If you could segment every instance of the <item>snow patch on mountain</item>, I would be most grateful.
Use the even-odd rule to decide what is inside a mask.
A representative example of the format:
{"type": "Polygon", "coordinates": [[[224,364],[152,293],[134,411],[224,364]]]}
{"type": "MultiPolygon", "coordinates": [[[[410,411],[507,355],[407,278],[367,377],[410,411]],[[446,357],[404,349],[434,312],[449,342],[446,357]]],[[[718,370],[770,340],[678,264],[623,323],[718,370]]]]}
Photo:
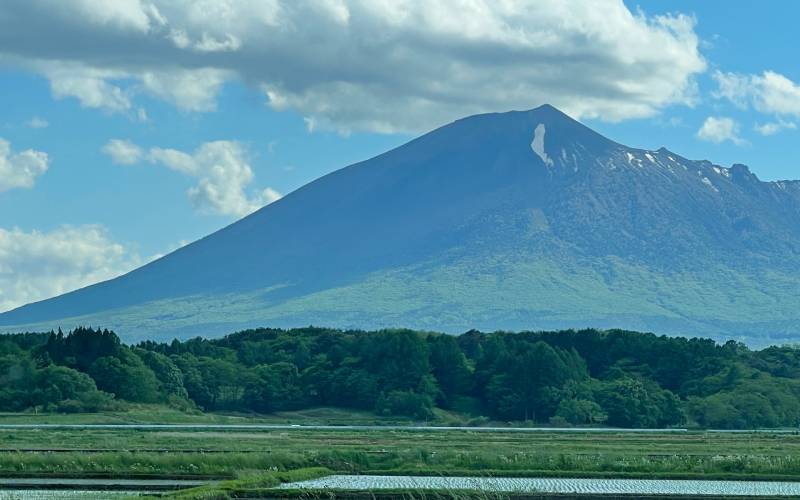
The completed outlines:
{"type": "Polygon", "coordinates": [[[708,177],[703,176],[701,180],[702,182],[716,192],[719,192],[719,189],[712,183],[708,177]]]}
{"type": "Polygon", "coordinates": [[[534,153],[538,155],[546,165],[553,166],[553,160],[546,154],[544,147],[544,141],[546,132],[546,128],[544,124],[541,123],[537,125],[534,131],[534,136],[530,146],[534,153]]]}

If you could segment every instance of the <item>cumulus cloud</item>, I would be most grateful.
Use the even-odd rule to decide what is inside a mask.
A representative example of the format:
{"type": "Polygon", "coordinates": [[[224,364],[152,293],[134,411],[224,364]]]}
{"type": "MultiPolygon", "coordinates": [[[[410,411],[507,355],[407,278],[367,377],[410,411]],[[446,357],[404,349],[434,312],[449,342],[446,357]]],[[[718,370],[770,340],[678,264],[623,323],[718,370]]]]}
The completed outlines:
{"type": "Polygon", "coordinates": [[[216,97],[225,80],[230,77],[229,72],[210,68],[195,69],[196,70],[175,69],[152,72],[148,71],[141,74],[141,80],[144,90],[154,96],[170,103],[182,110],[200,112],[216,110],[216,97]]]}
{"type": "Polygon", "coordinates": [[[479,112],[531,108],[548,101],[576,117],[598,117],[609,120],[651,116],[668,105],[694,103],[696,91],[694,76],[706,69],[692,17],[681,15],[653,16],[631,12],[621,0],[530,0],[515,2],[441,0],[434,2],[419,0],[380,2],[369,0],[250,0],[235,2],[212,0],[141,0],[53,2],[46,0],[7,0],[0,9],[0,59],[46,74],[56,97],[74,97],[83,105],[127,113],[140,93],[152,95],[187,111],[212,111],[223,83],[235,78],[263,91],[268,105],[277,110],[293,109],[309,120],[309,126],[382,132],[421,131],[465,115],[479,112]]]}
{"type": "Polygon", "coordinates": [[[282,198],[282,194],[272,188],[268,187],[261,192],[260,197],[263,204],[268,204],[278,200],[282,198]]]}
{"type": "Polygon", "coordinates": [[[736,121],[731,118],[725,117],[718,117],[708,116],[701,127],[696,134],[699,139],[711,142],[718,144],[727,141],[729,141],[737,145],[743,145],[747,142],[739,136],[740,126],[736,121]]]}
{"type": "Polygon", "coordinates": [[[98,108],[114,112],[121,112],[131,110],[132,104],[129,91],[125,90],[114,82],[124,79],[128,75],[120,71],[112,71],[87,67],[77,64],[37,64],[37,66],[45,68],[43,72],[49,78],[52,95],[57,99],[62,99],[70,97],[77,99],[82,107],[89,108],[98,108]]]}
{"type": "Polygon", "coordinates": [[[800,85],[781,74],[767,70],[760,75],[748,75],[716,71],[713,76],[718,86],[714,94],[715,97],[727,99],[741,108],[747,108],[751,107],[763,113],[781,116],[793,116],[800,117],[800,85]]]}
{"type": "Polygon", "coordinates": [[[189,153],[174,149],[154,147],[146,151],[128,140],[115,139],[108,142],[102,150],[117,164],[130,165],[146,160],[150,163],[158,164],[196,179],[197,183],[187,191],[187,196],[195,209],[203,213],[228,215],[240,217],[248,214],[280,198],[282,194],[269,187],[254,195],[248,195],[247,191],[254,178],[253,172],[248,160],[245,148],[237,141],[216,141],[204,143],[193,152],[189,153]]]}
{"type": "Polygon", "coordinates": [[[0,312],[25,304],[58,295],[100,281],[109,279],[128,271],[141,264],[139,258],[131,253],[122,245],[112,241],[102,226],[89,225],[73,227],[67,226],[48,232],[26,232],[16,228],[10,229],[0,228],[0,312]]]}
{"type": "Polygon", "coordinates": [[[773,135],[783,130],[788,129],[796,129],[797,127],[794,122],[782,121],[775,122],[769,122],[762,124],[755,124],[754,129],[760,134],[766,136],[773,135]]]}
{"type": "Polygon", "coordinates": [[[108,155],[114,163],[122,165],[132,165],[139,162],[143,156],[143,152],[140,147],[128,140],[112,139],[101,150],[108,155]]]}
{"type": "Polygon", "coordinates": [[[36,179],[47,171],[49,164],[49,158],[47,153],[30,149],[15,153],[12,152],[10,143],[0,137],[0,192],[16,188],[29,188],[33,186],[36,179]]]}
{"type": "Polygon", "coordinates": [[[25,123],[29,128],[39,129],[46,128],[50,125],[48,121],[40,117],[35,116],[25,123]]]}

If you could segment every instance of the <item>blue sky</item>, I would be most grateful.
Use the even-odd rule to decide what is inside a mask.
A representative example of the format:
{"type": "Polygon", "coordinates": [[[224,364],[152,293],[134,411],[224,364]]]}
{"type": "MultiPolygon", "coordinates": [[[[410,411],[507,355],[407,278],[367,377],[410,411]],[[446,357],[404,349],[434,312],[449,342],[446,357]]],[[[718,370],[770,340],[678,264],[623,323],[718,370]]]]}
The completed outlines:
{"type": "MultiPolygon", "coordinates": [[[[800,138],[800,131],[789,129],[766,137],[757,133],[753,126],[775,121],[771,115],[741,108],[724,99],[715,99],[712,94],[719,88],[713,78],[714,71],[753,75],[769,71],[780,73],[795,83],[800,83],[800,61],[794,53],[800,42],[795,20],[800,13],[800,4],[791,1],[741,2],[714,2],[652,0],[626,3],[631,9],[641,8],[649,14],[681,12],[693,15],[697,22],[695,29],[701,40],[700,49],[708,64],[708,70],[697,77],[699,101],[695,107],[675,106],[667,108],[658,116],[649,119],[610,124],[595,120],[585,121],[593,128],[625,144],[655,149],[662,146],[693,159],[708,159],[725,167],[738,162],[746,164],[763,180],[800,179],[800,160],[796,147],[800,138]],[[742,138],[747,142],[738,146],[727,140],[718,144],[697,138],[697,132],[708,116],[729,116],[740,123],[742,138]],[[667,126],[673,118],[681,121],[678,126],[667,126]]],[[[793,119],[789,116],[785,119],[791,123],[793,119]]]]}
{"type": "Polygon", "coordinates": [[[0,172],[0,247],[0,311],[118,274],[227,225],[249,211],[340,167],[374,156],[442,123],[476,112],[532,108],[549,101],[610,138],[631,146],[655,149],[662,146],[690,158],[709,159],[720,164],[745,163],[764,180],[799,178],[800,67],[795,52],[800,40],[796,26],[800,4],[788,1],[723,3],[679,1],[523,1],[500,7],[492,1],[461,5],[454,1],[377,3],[337,0],[318,1],[166,2],[158,0],[74,0],[54,4],[37,0],[9,0],[0,7],[0,172]]]}

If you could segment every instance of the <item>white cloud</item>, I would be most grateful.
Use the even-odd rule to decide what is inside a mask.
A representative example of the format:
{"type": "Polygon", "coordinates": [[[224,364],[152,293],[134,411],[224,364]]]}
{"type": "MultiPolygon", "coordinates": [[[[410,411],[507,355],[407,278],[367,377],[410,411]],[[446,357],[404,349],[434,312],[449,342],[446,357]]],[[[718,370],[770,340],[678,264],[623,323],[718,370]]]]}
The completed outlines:
{"type": "Polygon", "coordinates": [[[29,120],[26,124],[29,128],[40,129],[49,127],[49,122],[41,117],[35,116],[29,120]]]}
{"type": "Polygon", "coordinates": [[[173,149],[152,148],[148,155],[148,160],[154,163],[159,163],[173,170],[186,174],[196,176],[198,173],[197,165],[192,155],[173,149]]]}
{"type": "Polygon", "coordinates": [[[129,92],[112,82],[125,78],[127,74],[117,71],[109,71],[86,67],[79,65],[48,65],[44,72],[48,76],[53,97],[57,99],[62,99],[70,97],[77,98],[83,108],[99,108],[114,112],[121,112],[130,110],[132,105],[129,92]]]}
{"type": "Polygon", "coordinates": [[[151,262],[159,259],[170,253],[171,253],[191,243],[191,241],[182,239],[175,243],[168,245],[167,249],[163,252],[152,255],[147,262],[151,262]]]}
{"type": "Polygon", "coordinates": [[[730,141],[737,145],[743,145],[747,142],[739,136],[740,127],[738,123],[731,118],[725,117],[718,117],[708,116],[701,127],[696,134],[699,139],[719,144],[726,141],[730,141]]]}
{"type": "Polygon", "coordinates": [[[760,94],[758,95],[756,104],[759,110],[764,111],[771,112],[779,115],[784,114],[800,116],[800,86],[783,75],[768,71],[759,79],[760,89],[760,94]]]}
{"type": "Polygon", "coordinates": [[[314,133],[317,127],[317,121],[312,117],[304,117],[303,119],[307,129],[308,133],[314,133]]]}
{"type": "Polygon", "coordinates": [[[718,89],[711,94],[718,99],[723,98],[729,100],[737,106],[744,109],[748,107],[751,96],[752,88],[749,76],[732,73],[726,73],[719,71],[715,71],[712,78],[716,81],[718,89]]]}
{"type": "Polygon", "coordinates": [[[141,263],[138,257],[130,253],[124,246],[110,240],[106,231],[100,226],[89,225],[76,227],[67,226],[48,232],[26,232],[16,228],[8,230],[0,227],[0,312],[25,304],[58,295],[90,284],[112,278],[132,269],[141,263]]]}
{"type": "Polygon", "coordinates": [[[168,102],[185,111],[193,111],[200,112],[216,110],[216,97],[226,78],[229,77],[228,72],[210,68],[193,70],[175,69],[156,72],[145,72],[141,74],[142,84],[145,90],[156,97],[168,102]]]}
{"type": "Polygon", "coordinates": [[[212,36],[204,32],[198,40],[192,40],[184,29],[172,29],[169,34],[168,37],[178,49],[191,49],[198,52],[204,53],[237,51],[241,46],[241,42],[235,35],[227,34],[219,38],[212,36]]]}
{"type": "Polygon", "coordinates": [[[187,191],[187,196],[196,210],[203,213],[228,215],[240,217],[248,214],[280,198],[282,194],[268,187],[258,194],[251,196],[247,194],[247,189],[255,178],[244,147],[236,141],[216,141],[204,143],[192,153],[187,153],[180,150],[154,147],[147,151],[127,140],[113,139],[102,150],[109,155],[115,163],[128,165],[145,160],[154,164],[158,164],[196,179],[197,183],[187,191]]]}
{"type": "Polygon", "coordinates": [[[781,74],[767,70],[760,75],[744,75],[717,71],[713,76],[718,85],[718,90],[713,94],[718,98],[725,98],[742,108],[747,108],[751,106],[759,112],[781,116],[795,116],[800,117],[800,85],[781,74]]]}
{"type": "Polygon", "coordinates": [[[261,201],[263,205],[269,204],[282,198],[282,194],[272,188],[268,187],[262,191],[261,196],[261,201]]]}
{"type": "Polygon", "coordinates": [[[132,165],[139,162],[143,156],[143,152],[140,147],[128,140],[112,139],[102,148],[102,151],[111,157],[112,162],[122,165],[132,165]]]}
{"type": "Polygon", "coordinates": [[[194,44],[194,49],[203,52],[222,52],[235,51],[239,49],[241,45],[241,41],[233,35],[229,34],[226,35],[222,38],[218,39],[208,35],[207,33],[204,33],[199,41],[194,44]]]}
{"type": "Polygon", "coordinates": [[[0,9],[0,57],[48,75],[56,97],[75,97],[85,106],[128,112],[141,91],[190,111],[212,111],[223,83],[234,78],[265,91],[271,108],[295,110],[318,126],[342,130],[421,131],[471,113],[531,108],[548,101],[576,117],[598,117],[609,120],[651,116],[670,104],[693,104],[697,92],[693,77],[706,68],[692,18],[683,15],[653,16],[631,12],[621,0],[528,0],[516,2],[442,0],[437,2],[418,0],[378,1],[370,0],[141,0],[54,2],[47,0],[7,0],[0,9]],[[69,66],[82,69],[65,74],[51,70],[69,66]]]}
{"type": "Polygon", "coordinates": [[[12,152],[10,143],[0,137],[0,192],[16,188],[29,188],[33,186],[36,179],[47,171],[49,164],[49,158],[47,154],[43,152],[30,149],[15,153],[12,152]]]}
{"type": "Polygon", "coordinates": [[[82,107],[99,109],[119,113],[130,113],[132,117],[142,121],[147,121],[146,111],[140,107],[134,110],[134,99],[139,94],[146,94],[167,102],[184,111],[203,112],[216,110],[216,97],[225,80],[233,76],[229,71],[210,68],[188,69],[173,67],[149,71],[133,71],[125,69],[115,69],[111,70],[85,66],[80,64],[58,62],[45,64],[39,63],[35,65],[49,78],[51,91],[55,99],[77,98],[82,107]]]}
{"type": "Polygon", "coordinates": [[[75,0],[68,6],[61,2],[51,5],[56,15],[66,16],[75,15],[81,16],[85,23],[105,28],[118,29],[123,32],[134,32],[147,33],[153,25],[163,19],[154,5],[146,0],[115,0],[111,2],[99,0],[75,0]]]}
{"type": "Polygon", "coordinates": [[[794,122],[780,121],[775,122],[769,122],[762,124],[755,124],[754,129],[760,134],[766,136],[773,135],[783,130],[788,129],[796,129],[797,127],[794,122]]]}
{"type": "Polygon", "coordinates": [[[244,190],[252,181],[254,176],[243,147],[235,141],[215,141],[202,144],[192,155],[177,150],[153,148],[149,157],[150,161],[163,164],[168,167],[196,177],[199,183],[189,189],[187,194],[195,209],[201,212],[237,216],[244,216],[279,198],[281,194],[268,187],[259,196],[250,198],[244,190]]]}

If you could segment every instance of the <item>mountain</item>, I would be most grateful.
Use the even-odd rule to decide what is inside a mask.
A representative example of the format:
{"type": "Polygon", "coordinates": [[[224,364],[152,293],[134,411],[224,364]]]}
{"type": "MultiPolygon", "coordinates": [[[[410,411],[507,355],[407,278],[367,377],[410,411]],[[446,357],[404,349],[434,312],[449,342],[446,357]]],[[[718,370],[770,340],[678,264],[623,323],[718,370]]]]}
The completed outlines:
{"type": "Polygon", "coordinates": [[[661,333],[735,338],[756,344],[797,340],[800,335],[800,181],[762,182],[743,165],[724,168],[705,161],[691,161],[663,148],[656,151],[629,148],[605,138],[552,107],[544,106],[528,111],[478,115],[455,121],[375,158],[333,172],[217,232],[123,276],[0,315],[0,329],[18,330],[91,325],[113,328],[129,338],[165,338],[226,333],[242,327],[320,325],[369,328],[399,326],[455,332],[471,329],[549,329],[569,327],[620,327],[661,333]]]}

